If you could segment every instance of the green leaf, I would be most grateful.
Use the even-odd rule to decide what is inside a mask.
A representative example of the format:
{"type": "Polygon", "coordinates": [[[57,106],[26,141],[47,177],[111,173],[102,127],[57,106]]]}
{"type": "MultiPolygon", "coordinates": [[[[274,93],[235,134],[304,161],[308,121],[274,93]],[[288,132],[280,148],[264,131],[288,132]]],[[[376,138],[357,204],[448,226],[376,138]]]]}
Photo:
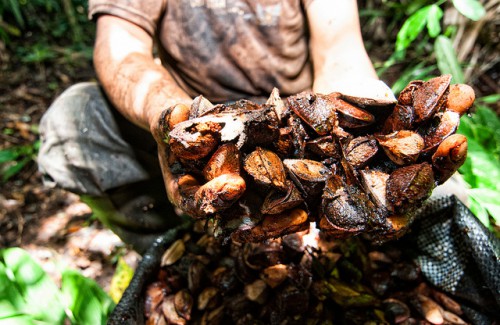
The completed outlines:
{"type": "Polygon", "coordinates": [[[14,148],[10,148],[6,149],[0,150],[0,164],[12,161],[15,161],[19,155],[18,151],[14,148]]]}
{"type": "Polygon", "coordinates": [[[428,0],[413,0],[402,5],[400,10],[404,10],[405,14],[409,15],[412,14],[423,7],[424,5],[428,3],[428,0]]]}
{"type": "Polygon", "coordinates": [[[465,181],[469,184],[471,188],[475,188],[476,186],[476,179],[472,172],[472,165],[470,159],[466,159],[466,160],[463,165],[459,168],[459,172],[462,176],[465,181]]]}
{"type": "Polygon", "coordinates": [[[489,214],[494,219],[496,224],[500,226],[500,191],[497,191],[489,189],[481,189],[477,188],[475,189],[471,189],[469,193],[471,197],[481,205],[489,214]]]}
{"type": "Polygon", "coordinates": [[[6,268],[5,264],[0,261],[0,319],[12,317],[21,314],[20,310],[24,309],[25,302],[19,291],[15,285],[14,280],[15,280],[11,270],[6,268]]]}
{"type": "Polygon", "coordinates": [[[438,6],[434,4],[430,6],[430,8],[427,19],[427,24],[428,34],[433,38],[437,37],[441,32],[441,19],[443,15],[443,13],[442,9],[438,6]]]}
{"type": "Polygon", "coordinates": [[[112,299],[115,303],[118,303],[122,296],[125,290],[128,286],[133,276],[134,271],[126,262],[121,256],[118,260],[117,266],[115,272],[111,281],[110,288],[109,292],[112,299]]]}
{"type": "Polygon", "coordinates": [[[17,22],[21,28],[24,28],[25,23],[21,13],[21,8],[20,10],[19,2],[16,0],[9,0],[9,5],[8,5],[17,22]]]}
{"type": "Polygon", "coordinates": [[[34,321],[32,317],[28,315],[24,315],[22,314],[20,315],[15,315],[8,317],[4,318],[0,318],[0,325],[32,325],[41,324],[39,323],[34,321]]]}
{"type": "MultiPolygon", "coordinates": [[[[462,117],[458,132],[466,136],[468,140],[468,155],[466,160],[459,170],[468,184],[473,188],[470,191],[470,209],[485,226],[490,227],[490,216],[495,220],[495,224],[500,225],[500,120],[495,112],[486,106],[482,105],[476,105],[476,112],[470,117],[466,116],[462,117]]],[[[480,98],[476,102],[483,102],[480,98]]]]}
{"type": "Polygon", "coordinates": [[[490,228],[490,223],[489,216],[486,209],[484,208],[480,202],[476,201],[474,197],[470,196],[469,198],[470,202],[470,209],[471,211],[485,227],[490,228]]]}
{"type": "Polygon", "coordinates": [[[477,99],[476,102],[480,103],[491,104],[495,104],[500,101],[500,94],[493,94],[491,95],[485,96],[477,99]]]}
{"type": "Polygon", "coordinates": [[[473,119],[478,121],[477,123],[486,127],[490,129],[495,136],[495,141],[500,141],[500,133],[494,131],[500,131],[500,119],[496,112],[486,106],[481,105],[477,105],[476,110],[474,114],[474,118],[473,119]]]}
{"type": "Polygon", "coordinates": [[[0,250],[0,288],[0,307],[0,319],[11,318],[8,320],[14,322],[14,318],[17,318],[16,322],[25,324],[30,318],[34,320],[30,323],[45,324],[62,324],[65,315],[58,288],[38,264],[31,258],[27,252],[19,248],[9,248],[0,250]]]}
{"type": "Polygon", "coordinates": [[[500,185],[500,170],[499,163],[492,160],[490,155],[486,152],[482,151],[483,152],[475,152],[468,155],[470,158],[472,166],[472,172],[476,178],[476,186],[479,187],[488,188],[497,190],[500,185]]]}
{"type": "Polygon", "coordinates": [[[4,170],[3,170],[1,174],[2,176],[2,181],[5,182],[20,172],[32,159],[31,157],[25,157],[25,158],[9,166],[4,170]]]}
{"type": "Polygon", "coordinates": [[[494,154],[497,148],[497,142],[495,138],[495,130],[492,129],[485,124],[478,124],[474,126],[474,132],[475,140],[477,141],[484,147],[485,151],[491,154],[494,154]]]}
{"type": "Polygon", "coordinates": [[[47,61],[56,58],[56,53],[52,48],[47,45],[35,44],[31,49],[30,47],[30,52],[21,58],[22,62],[27,63],[39,63],[47,61]]]}
{"type": "Polygon", "coordinates": [[[461,122],[458,131],[465,135],[469,140],[474,139],[487,152],[491,155],[493,155],[492,159],[500,161],[500,119],[494,111],[486,106],[482,105],[476,105],[476,109],[474,114],[472,117],[464,116],[461,118],[461,122]]]}
{"type": "Polygon", "coordinates": [[[474,134],[472,130],[474,126],[473,122],[471,118],[466,116],[462,116],[460,120],[460,123],[457,132],[465,136],[469,139],[473,138],[474,134]]]}
{"type": "Polygon", "coordinates": [[[500,190],[500,162],[492,155],[486,151],[484,147],[479,144],[473,137],[468,137],[468,154],[465,163],[459,169],[467,183],[473,188],[487,188],[495,190],[500,190]]]}
{"type": "Polygon", "coordinates": [[[21,36],[21,30],[14,26],[7,23],[1,19],[0,20],[0,31],[5,32],[4,36],[8,38],[8,36],[7,34],[18,37],[21,36]]]}
{"type": "Polygon", "coordinates": [[[398,33],[396,43],[396,52],[406,49],[416,38],[421,32],[425,26],[427,21],[427,17],[430,10],[431,10],[431,6],[427,6],[420,9],[409,17],[404,23],[398,33]]]}
{"type": "Polygon", "coordinates": [[[459,63],[455,52],[453,48],[451,40],[444,36],[440,35],[436,39],[434,46],[437,63],[439,69],[442,74],[452,74],[454,83],[464,83],[464,78],[462,70],[459,63]]]}
{"type": "Polygon", "coordinates": [[[475,0],[452,0],[453,4],[458,11],[463,15],[472,20],[476,21],[480,19],[484,16],[486,12],[483,6],[479,1],[475,0]]]}
{"type": "Polygon", "coordinates": [[[87,324],[91,325],[106,324],[107,319],[114,307],[114,303],[111,299],[93,280],[86,278],[78,272],[71,270],[65,270],[62,275],[62,284],[61,288],[67,302],[67,306],[72,314],[73,322],[82,325],[87,324]]]}
{"type": "MultiPolygon", "coordinates": [[[[41,146],[41,142],[40,140],[36,140],[33,144],[32,146],[33,150],[33,151],[38,152],[41,146]]],[[[38,133],[38,129],[37,132],[35,133],[38,133]]]]}

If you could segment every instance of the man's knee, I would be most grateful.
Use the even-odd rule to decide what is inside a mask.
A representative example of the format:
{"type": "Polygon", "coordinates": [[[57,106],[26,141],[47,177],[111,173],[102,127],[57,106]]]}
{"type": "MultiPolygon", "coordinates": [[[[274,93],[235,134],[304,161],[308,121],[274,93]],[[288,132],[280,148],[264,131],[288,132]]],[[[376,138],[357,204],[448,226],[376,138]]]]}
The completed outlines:
{"type": "Polygon", "coordinates": [[[52,131],[63,128],[65,132],[74,131],[79,131],[74,129],[90,118],[89,114],[93,114],[97,112],[86,108],[90,106],[98,110],[107,108],[106,103],[97,84],[92,82],[87,82],[74,85],[66,90],[53,102],[44,115],[41,120],[40,126],[40,130],[42,137],[47,136],[52,136],[52,131]]]}
{"type": "Polygon", "coordinates": [[[56,185],[79,194],[88,194],[99,195],[107,189],[147,178],[147,174],[135,159],[132,149],[122,138],[110,106],[96,83],[81,83],[69,88],[58,97],[43,116],[40,126],[41,145],[38,158],[38,163],[41,171],[47,180],[46,184],[56,185]]]}

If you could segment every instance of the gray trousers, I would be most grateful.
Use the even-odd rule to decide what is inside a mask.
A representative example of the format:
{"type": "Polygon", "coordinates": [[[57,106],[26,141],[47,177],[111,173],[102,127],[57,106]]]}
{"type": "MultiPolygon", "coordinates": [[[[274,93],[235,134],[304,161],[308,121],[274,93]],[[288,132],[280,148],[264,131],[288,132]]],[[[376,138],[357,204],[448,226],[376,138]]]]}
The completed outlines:
{"type": "Polygon", "coordinates": [[[151,134],[128,121],[113,108],[97,83],[88,82],[74,85],[61,94],[52,104],[42,118],[40,125],[41,146],[39,151],[38,160],[39,169],[43,175],[45,185],[56,186],[80,195],[83,201],[89,204],[99,219],[121,237],[125,242],[133,244],[140,252],[146,249],[153,239],[180,220],[175,215],[166,195],[157,155],[157,146],[151,134]]]}
{"type": "Polygon", "coordinates": [[[96,83],[87,82],[74,85],[61,94],[52,104],[42,118],[40,126],[41,145],[38,158],[38,165],[45,177],[46,184],[56,185],[77,194],[102,195],[105,191],[125,185],[161,176],[156,154],[156,144],[150,133],[138,127],[127,121],[113,109],[96,83]]]}

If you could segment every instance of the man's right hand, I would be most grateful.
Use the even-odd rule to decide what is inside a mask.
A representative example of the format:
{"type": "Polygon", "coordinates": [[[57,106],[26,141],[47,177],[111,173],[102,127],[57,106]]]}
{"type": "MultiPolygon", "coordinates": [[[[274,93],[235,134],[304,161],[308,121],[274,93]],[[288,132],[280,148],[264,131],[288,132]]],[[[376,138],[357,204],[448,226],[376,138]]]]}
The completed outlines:
{"type": "Polygon", "coordinates": [[[158,117],[156,123],[152,123],[151,131],[158,145],[158,156],[169,200],[175,206],[177,215],[186,214],[194,218],[203,218],[209,213],[214,213],[222,210],[228,207],[244,193],[246,186],[244,179],[238,175],[222,175],[202,184],[192,175],[184,173],[178,174],[173,174],[170,167],[175,163],[177,159],[170,149],[169,145],[167,141],[169,132],[179,123],[189,119],[190,108],[184,104],[177,104],[163,111],[158,117]]]}

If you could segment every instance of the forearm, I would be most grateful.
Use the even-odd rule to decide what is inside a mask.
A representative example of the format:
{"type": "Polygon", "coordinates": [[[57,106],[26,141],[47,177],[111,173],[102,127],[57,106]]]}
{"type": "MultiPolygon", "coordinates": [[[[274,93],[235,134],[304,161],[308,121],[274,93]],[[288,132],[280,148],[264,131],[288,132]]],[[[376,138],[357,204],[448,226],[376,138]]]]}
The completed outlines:
{"type": "MultiPolygon", "coordinates": [[[[315,67],[314,72],[314,76],[313,91],[321,93],[327,93],[335,90],[335,85],[351,79],[364,79],[368,78],[379,79],[367,56],[361,55],[361,53],[351,52],[353,53],[346,52],[341,55],[329,56],[327,52],[324,52],[325,58],[321,60],[315,67]]],[[[337,51],[342,51],[342,49],[338,49],[337,51]]]]}
{"type": "Polygon", "coordinates": [[[314,71],[314,78],[313,91],[318,92],[333,92],[334,85],[345,80],[355,78],[360,79],[369,78],[378,79],[377,75],[364,47],[360,29],[357,4],[355,0],[341,0],[337,1],[323,0],[315,0],[307,7],[311,33],[310,45],[314,71]]]}
{"type": "Polygon", "coordinates": [[[124,116],[137,125],[149,130],[163,110],[178,103],[190,103],[191,99],[176,83],[166,69],[154,61],[152,54],[152,44],[150,38],[141,30],[134,26],[125,28],[120,25],[122,22],[113,17],[100,17],[98,23],[98,30],[94,54],[94,64],[98,78],[111,102],[124,116]]]}

